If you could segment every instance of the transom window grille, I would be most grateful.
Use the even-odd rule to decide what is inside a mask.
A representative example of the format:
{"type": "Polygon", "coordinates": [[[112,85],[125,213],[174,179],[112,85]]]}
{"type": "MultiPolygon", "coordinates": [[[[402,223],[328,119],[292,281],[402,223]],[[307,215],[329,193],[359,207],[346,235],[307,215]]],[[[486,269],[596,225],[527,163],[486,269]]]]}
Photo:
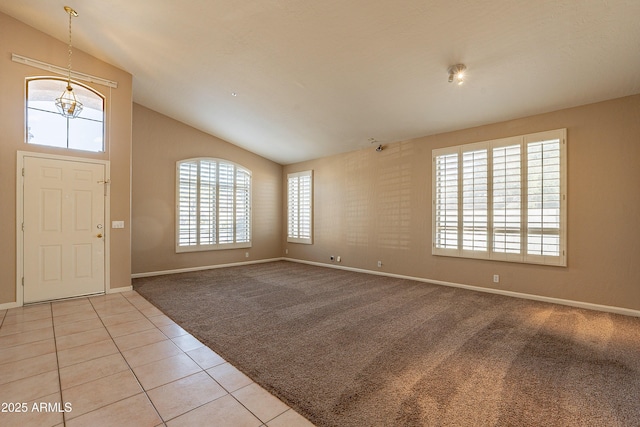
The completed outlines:
{"type": "Polygon", "coordinates": [[[566,129],[552,131],[433,150],[433,233],[432,254],[437,255],[490,259],[496,260],[566,266],[566,129]]]}
{"type": "Polygon", "coordinates": [[[313,214],[312,197],[312,171],[305,171],[301,172],[288,174],[288,215],[287,242],[312,244],[312,218],[313,214]]]}
{"type": "Polygon", "coordinates": [[[251,247],[251,172],[243,167],[221,159],[199,158],[185,160],[177,162],[177,214],[176,251],[180,252],[251,247]]]}
{"type": "Polygon", "coordinates": [[[105,97],[91,88],[74,81],[73,89],[77,97],[83,104],[83,109],[79,116],[71,119],[63,116],[58,112],[55,101],[65,89],[67,85],[67,80],[53,77],[39,77],[26,80],[26,142],[32,144],[95,152],[104,152],[105,116],[105,97]]]}

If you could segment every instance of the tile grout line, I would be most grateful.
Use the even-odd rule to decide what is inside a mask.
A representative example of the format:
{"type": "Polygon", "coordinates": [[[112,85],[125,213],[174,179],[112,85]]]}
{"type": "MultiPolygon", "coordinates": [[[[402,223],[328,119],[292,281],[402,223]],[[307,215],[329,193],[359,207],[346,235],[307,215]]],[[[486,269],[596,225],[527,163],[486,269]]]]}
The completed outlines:
{"type": "MultiPolygon", "coordinates": [[[[272,418],[268,421],[264,421],[256,414],[240,401],[231,393],[229,393],[236,401],[248,411],[256,417],[262,424],[262,426],[266,426],[268,422],[272,421],[279,416],[290,409],[291,409],[287,404],[287,409],[281,413],[277,414],[276,416],[272,418]]],[[[235,391],[238,391],[242,389],[250,386],[253,384],[257,384],[252,379],[252,383],[238,389],[235,391]]],[[[259,384],[257,385],[261,387],[259,384]]]]}
{"type": "MultiPolygon", "coordinates": [[[[60,398],[60,403],[64,409],[64,399],[62,389],[60,367],[58,353],[57,340],[55,326],[54,317],[54,313],[53,304],[49,303],[51,315],[51,319],[54,345],[56,360],[58,383],[60,398]]],[[[66,413],[64,410],[62,414],[63,422],[63,426],[66,426],[66,413]]]]}
{"type": "MultiPolygon", "coordinates": [[[[122,353],[122,352],[115,342],[114,338],[106,327],[106,325],[104,326],[117,349],[119,353],[122,357],[139,384],[143,392],[153,407],[162,423],[166,425],[167,422],[172,420],[214,401],[220,398],[207,402],[177,416],[170,419],[166,420],[161,416],[158,410],[148,394],[148,392],[141,383],[132,367],[122,353]]],[[[188,357],[200,368],[200,372],[203,372],[211,378],[217,384],[230,395],[232,394],[219,383],[186,352],[181,348],[164,332],[156,325],[154,323],[154,328],[164,335],[168,341],[170,341],[184,354],[188,357]]],[[[145,319],[150,321],[148,316],[144,315],[139,308],[132,303],[127,297],[123,295],[124,299],[136,309],[145,319]]],[[[167,383],[168,384],[193,375],[198,373],[194,373],[167,383]]],[[[130,334],[122,335],[124,336],[134,334],[138,332],[133,332],[130,334]]],[[[102,317],[96,312],[101,321],[102,323],[102,317]]],[[[164,384],[154,388],[155,389],[163,386],[167,384],[164,384]]],[[[171,319],[174,324],[178,324],[171,319]]],[[[167,315],[161,312],[161,315],[167,315]]],[[[148,362],[152,364],[156,362],[148,362]]],[[[93,410],[96,410],[101,408],[97,408],[93,410]]],[[[261,421],[257,416],[256,418],[261,421]]],[[[120,401],[125,399],[121,399],[120,401]]]]}
{"type": "MultiPolygon", "coordinates": [[[[225,390],[227,394],[243,407],[264,425],[281,415],[292,408],[288,404],[286,410],[278,414],[269,420],[264,422],[257,414],[252,411],[232,394],[253,384],[257,384],[254,380],[249,377],[251,379],[251,383],[232,391],[229,390],[217,381],[207,370],[203,368],[185,351],[181,350],[181,351],[193,360],[202,370],[206,374],[224,390],[225,390]]],[[[209,402],[203,404],[171,419],[164,422],[167,422],[193,411],[205,405],[215,401],[223,397],[222,396],[209,402]]],[[[170,318],[177,325],[182,327],[178,324],[165,313],[161,311],[158,307],[155,307],[164,315],[170,318]]],[[[169,337],[161,330],[156,326],[157,329],[166,336],[169,340],[174,341],[169,337]]],[[[232,364],[225,359],[222,359],[225,361],[222,363],[228,363],[235,368],[232,364]]],[[[203,343],[203,346],[210,349],[212,351],[216,352],[211,349],[203,343]]],[[[191,336],[194,336],[190,332],[186,332],[191,336]]],[[[130,300],[126,297],[125,295],[125,299],[130,300]]],[[[145,301],[149,301],[146,298],[145,301]]],[[[149,317],[145,316],[147,319],[149,317]]],[[[198,340],[199,341],[202,343],[202,341],[198,340]]]]}
{"type": "MultiPolygon", "coordinates": [[[[248,408],[241,402],[231,393],[234,393],[230,391],[216,380],[216,379],[212,377],[210,373],[205,369],[200,366],[197,361],[196,361],[185,351],[178,347],[180,350],[192,360],[196,363],[201,370],[201,372],[203,372],[217,384],[226,392],[226,394],[203,404],[193,408],[170,419],[166,420],[164,418],[160,417],[166,425],[167,421],[168,422],[180,417],[197,409],[210,403],[220,399],[226,396],[230,396],[250,413],[257,419],[261,422],[261,425],[266,425],[266,422],[264,421],[256,414],[248,408]]],[[[154,328],[155,327],[162,333],[167,337],[167,339],[173,342],[173,340],[169,337],[161,330],[160,331],[159,327],[154,324],[154,328]]],[[[252,379],[252,383],[235,390],[234,392],[242,389],[251,385],[255,383],[252,379]]],[[[147,320],[149,319],[145,314],[141,313],[147,320]]],[[[148,396],[147,392],[148,391],[143,388],[144,392],[148,396]]],[[[162,314],[168,317],[165,313],[160,310],[162,314]]],[[[182,378],[186,378],[190,376],[196,374],[192,374],[182,378]]],[[[229,363],[229,362],[224,359],[222,360],[225,360],[223,363],[229,363]]],[[[130,302],[128,298],[124,296],[126,300],[130,302]]],[[[210,348],[205,345],[203,343],[203,346],[208,348],[210,348]]],[[[153,406],[153,403],[149,397],[149,399],[153,406]]],[[[276,416],[276,417],[282,415],[282,413],[276,416]]],[[[176,322],[174,321],[175,324],[179,326],[176,322]]],[[[189,332],[187,331],[188,334],[192,336],[189,332]]],[[[157,387],[155,388],[162,387],[162,385],[157,387]]],[[[287,410],[290,408],[288,406],[287,410]]],[[[136,309],[140,310],[136,307],[136,309]]],[[[172,321],[174,320],[170,318],[172,321]]],[[[273,419],[269,420],[272,421],[273,419]]],[[[285,410],[285,411],[283,413],[287,411],[285,410]]],[[[154,407],[155,409],[155,404],[154,407]]]]}
{"type": "MultiPolygon", "coordinates": [[[[117,350],[120,355],[128,367],[130,371],[134,377],[140,388],[151,405],[156,413],[158,417],[162,422],[162,424],[166,424],[155,405],[149,396],[129,362],[124,356],[122,352],[116,343],[111,333],[107,327],[104,323],[102,317],[98,312],[95,307],[92,301],[89,298],[89,302],[92,306],[95,311],[99,319],[117,350]]],[[[99,408],[96,408],[92,411],[85,413],[88,414],[95,411],[115,403],[128,399],[133,396],[129,396],[114,402],[112,402],[99,408]]],[[[138,308],[132,304],[126,297],[122,296],[126,301],[130,304],[139,312],[138,308]]]]}
{"type": "MultiPolygon", "coordinates": [[[[233,393],[257,383],[250,378],[251,383],[232,391],[226,388],[205,369],[206,363],[200,364],[196,359],[196,355],[189,354],[188,351],[193,351],[203,347],[217,354],[200,340],[197,340],[202,346],[187,351],[178,345],[169,335],[171,331],[165,332],[157,325],[150,318],[161,316],[166,316],[175,325],[183,329],[181,326],[159,309],[152,315],[148,316],[141,311],[147,307],[141,308],[135,304],[135,299],[131,299],[125,295],[121,295],[118,297],[110,298],[102,300],[106,296],[97,296],[77,298],[77,300],[87,299],[92,311],[98,318],[102,327],[117,350],[117,354],[119,354],[134,377],[142,392],[104,404],[78,416],[78,418],[135,396],[140,396],[143,392],[149,404],[150,403],[154,410],[156,415],[161,422],[160,425],[166,425],[166,423],[198,409],[228,395],[237,403],[260,422],[263,427],[292,408],[287,405],[285,410],[277,414],[267,421],[262,419],[238,399],[233,393]],[[123,352],[117,344],[114,337],[103,320],[103,316],[100,313],[97,308],[100,303],[106,301],[114,301],[125,302],[131,305],[135,310],[131,310],[120,313],[111,314],[107,313],[104,317],[114,316],[131,312],[136,312],[142,315],[144,319],[153,324],[153,328],[148,330],[155,330],[160,332],[167,340],[175,345],[180,350],[180,354],[187,355],[189,359],[194,362],[199,369],[198,372],[190,374],[153,388],[150,391],[190,376],[203,372],[211,379],[226,393],[221,396],[197,406],[166,420],[161,415],[158,409],[151,399],[148,392],[142,385],[138,377],[128,361],[124,356],[123,352]]],[[[68,419],[69,415],[64,410],[64,399],[61,376],[61,367],[59,357],[59,348],[57,339],[62,337],[57,336],[56,331],[58,326],[55,321],[55,315],[56,311],[54,306],[56,302],[46,302],[49,308],[42,311],[48,313],[51,319],[51,330],[53,334],[53,341],[56,360],[57,381],[60,403],[62,406],[62,422],[61,426],[65,426],[73,419],[68,419]]],[[[6,320],[8,311],[6,310],[0,313],[0,327],[2,327],[5,320],[6,320]]],[[[223,364],[227,363],[233,367],[226,359],[221,358],[222,362],[210,367],[210,369],[223,364]]],[[[196,338],[185,329],[184,334],[196,338]]],[[[131,335],[142,331],[135,331],[121,336],[131,335]]],[[[140,295],[143,301],[148,303],[150,302],[140,295]]],[[[77,363],[66,366],[64,368],[71,367],[77,363]]],[[[136,292],[130,296],[139,296],[136,292]]],[[[60,325],[64,325],[68,323],[66,321],[60,325]]],[[[34,341],[36,342],[46,340],[46,339],[34,341]]],[[[61,316],[66,316],[61,311],[61,316]]],[[[48,372],[55,372],[53,369],[48,372]]],[[[76,332],[81,333],[86,331],[76,332]]]]}
{"type": "MultiPolygon", "coordinates": [[[[158,414],[164,425],[166,425],[166,423],[177,418],[195,410],[203,406],[221,398],[222,396],[209,402],[203,403],[203,404],[191,409],[188,411],[180,414],[170,419],[166,420],[160,415],[155,405],[149,396],[147,390],[140,384],[145,394],[158,414]]],[[[181,348],[174,343],[180,350],[184,354],[192,360],[197,366],[217,384],[230,395],[230,393],[220,384],[201,366],[186,352],[181,348]]],[[[127,297],[123,295],[123,297],[139,311],[145,318],[145,319],[149,320],[149,317],[143,314],[137,306],[133,305],[127,297]]],[[[154,324],[154,327],[161,333],[170,341],[173,342],[173,340],[164,333],[158,326],[154,324]]],[[[138,381],[140,383],[135,373],[131,367],[130,368],[132,372],[138,381]]],[[[182,377],[185,378],[198,374],[196,373],[182,377]]],[[[128,361],[125,360],[128,366],[130,366],[128,361]]],[[[183,378],[181,378],[169,383],[177,381],[183,378]]],[[[167,316],[162,311],[161,314],[167,316]]],[[[157,387],[156,388],[162,387],[164,384],[157,387]]],[[[124,360],[124,355],[122,355],[122,356],[124,360]]],[[[149,363],[155,363],[154,361],[149,363]]],[[[121,350],[118,348],[119,352],[121,350]]],[[[174,322],[174,324],[178,324],[174,322]]]]}

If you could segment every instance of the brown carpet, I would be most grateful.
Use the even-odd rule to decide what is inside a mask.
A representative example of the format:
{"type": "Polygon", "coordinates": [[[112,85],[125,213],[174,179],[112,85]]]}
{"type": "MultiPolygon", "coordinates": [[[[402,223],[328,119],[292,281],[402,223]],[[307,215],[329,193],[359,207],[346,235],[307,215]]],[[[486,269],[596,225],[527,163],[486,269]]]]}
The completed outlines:
{"type": "Polygon", "coordinates": [[[200,340],[318,426],[640,426],[640,319],[423,283],[282,261],[133,280],[135,289],[200,340]]]}

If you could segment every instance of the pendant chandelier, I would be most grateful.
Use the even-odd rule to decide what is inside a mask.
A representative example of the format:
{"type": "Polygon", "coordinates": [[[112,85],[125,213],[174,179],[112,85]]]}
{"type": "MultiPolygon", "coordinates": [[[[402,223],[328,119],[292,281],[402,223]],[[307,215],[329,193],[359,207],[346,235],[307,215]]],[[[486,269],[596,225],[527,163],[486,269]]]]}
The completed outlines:
{"type": "Polygon", "coordinates": [[[83,105],[76,97],[71,86],[71,67],[72,45],[72,38],[71,25],[72,17],[77,17],[78,13],[69,6],[65,6],[64,9],[69,15],[69,37],[68,60],[68,77],[66,89],[59,98],[57,98],[55,103],[58,110],[65,118],[76,118],[81,112],[83,108],[83,105]]]}

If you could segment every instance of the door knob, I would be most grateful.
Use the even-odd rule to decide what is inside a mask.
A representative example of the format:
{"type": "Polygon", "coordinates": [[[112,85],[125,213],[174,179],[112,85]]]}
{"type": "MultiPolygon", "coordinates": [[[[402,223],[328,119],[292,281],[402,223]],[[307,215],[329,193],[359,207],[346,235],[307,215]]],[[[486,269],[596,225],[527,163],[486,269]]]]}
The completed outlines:
{"type": "Polygon", "coordinates": [[[98,238],[102,238],[103,236],[101,233],[97,235],[98,238]]]}

